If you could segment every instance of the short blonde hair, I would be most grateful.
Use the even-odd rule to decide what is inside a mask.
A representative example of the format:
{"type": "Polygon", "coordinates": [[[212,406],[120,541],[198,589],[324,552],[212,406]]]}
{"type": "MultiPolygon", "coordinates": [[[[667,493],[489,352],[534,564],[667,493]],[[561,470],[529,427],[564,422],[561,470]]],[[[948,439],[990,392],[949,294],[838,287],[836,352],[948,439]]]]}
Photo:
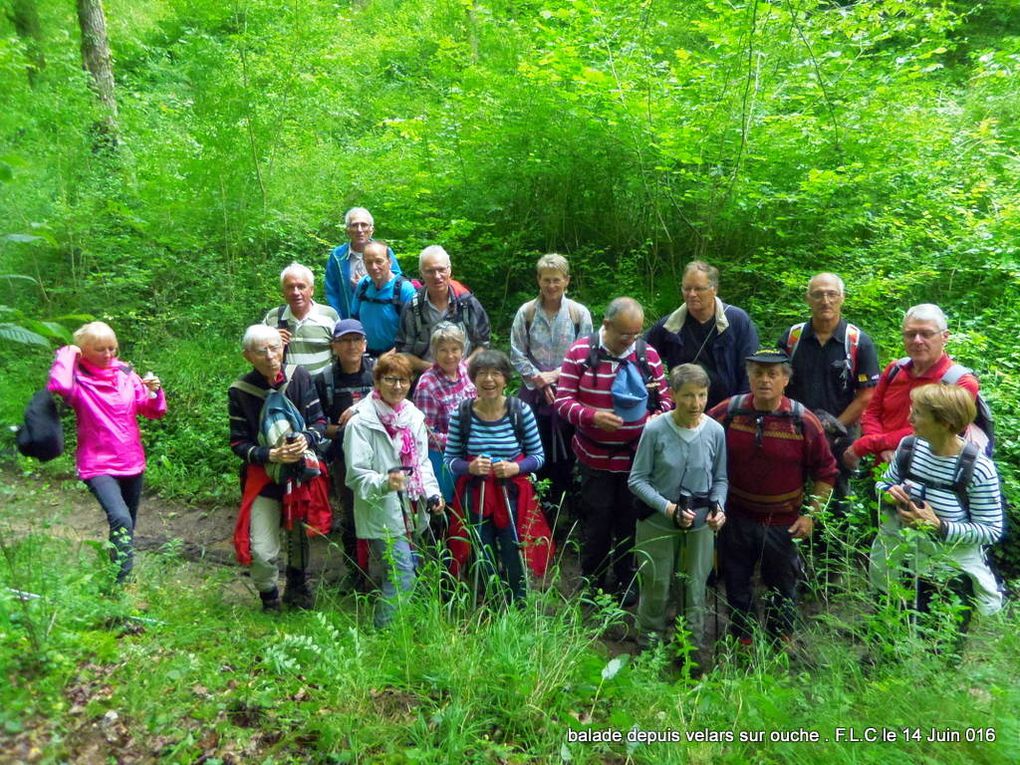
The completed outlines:
{"type": "Polygon", "coordinates": [[[111,339],[117,344],[116,335],[110,326],[104,322],[100,321],[93,321],[83,325],[73,333],[73,338],[74,344],[83,349],[102,339],[111,339]]]}
{"type": "Polygon", "coordinates": [[[976,419],[976,404],[969,392],[960,386],[940,383],[934,383],[921,386],[912,390],[910,396],[914,408],[922,409],[931,414],[935,421],[945,426],[953,433],[960,433],[976,419]]]}
{"type": "Polygon", "coordinates": [[[540,277],[542,270],[552,270],[560,272],[566,277],[570,276],[569,263],[565,257],[557,253],[550,253],[540,257],[536,265],[536,272],[540,277]]]}

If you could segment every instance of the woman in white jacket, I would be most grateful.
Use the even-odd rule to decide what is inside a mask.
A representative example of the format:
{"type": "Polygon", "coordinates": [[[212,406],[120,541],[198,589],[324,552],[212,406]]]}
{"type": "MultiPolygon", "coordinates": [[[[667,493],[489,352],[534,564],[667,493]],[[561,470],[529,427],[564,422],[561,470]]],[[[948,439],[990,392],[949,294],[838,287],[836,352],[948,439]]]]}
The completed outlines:
{"type": "Polygon", "coordinates": [[[389,352],[378,359],[373,374],[375,386],[372,393],[353,407],[354,413],[346,426],[343,445],[347,468],[346,483],[353,493],[356,536],[369,544],[369,574],[374,581],[381,583],[382,597],[376,610],[375,625],[383,628],[391,621],[397,604],[413,587],[415,570],[414,540],[428,523],[428,508],[437,513],[443,512],[444,502],[428,456],[427,431],[423,414],[407,398],[412,378],[412,368],[403,356],[389,352]]]}

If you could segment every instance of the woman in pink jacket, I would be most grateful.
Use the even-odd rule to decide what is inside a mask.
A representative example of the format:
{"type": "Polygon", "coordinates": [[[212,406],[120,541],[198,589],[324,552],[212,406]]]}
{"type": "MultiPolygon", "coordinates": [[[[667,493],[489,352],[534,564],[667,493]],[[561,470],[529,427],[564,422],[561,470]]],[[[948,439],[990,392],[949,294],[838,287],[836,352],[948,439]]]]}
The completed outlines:
{"type": "Polygon", "coordinates": [[[143,481],[145,458],[136,417],[140,414],[151,419],[160,419],[166,414],[166,401],[159,379],[150,373],[141,379],[129,366],[118,361],[118,342],[112,329],[104,322],[90,322],[73,333],[74,344],[59,349],[51,369],[47,389],[63,397],[76,414],[77,426],[76,473],[97,499],[107,515],[115,560],[119,565],[118,582],[125,581],[133,566],[132,540],[143,481]]]}

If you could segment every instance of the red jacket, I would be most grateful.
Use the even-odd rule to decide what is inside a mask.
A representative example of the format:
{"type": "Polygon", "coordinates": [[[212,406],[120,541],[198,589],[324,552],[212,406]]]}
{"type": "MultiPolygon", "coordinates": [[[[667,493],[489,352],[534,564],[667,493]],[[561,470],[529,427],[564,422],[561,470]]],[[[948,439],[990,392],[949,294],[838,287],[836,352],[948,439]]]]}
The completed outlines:
{"type": "MultiPolygon", "coordinates": [[[[852,447],[855,454],[862,456],[895,450],[902,438],[914,433],[908,419],[910,408],[910,392],[919,386],[939,382],[954,361],[944,352],[942,356],[925,374],[915,376],[911,362],[907,362],[895,375],[890,383],[890,373],[900,364],[899,360],[891,362],[882,373],[872,398],[861,419],[863,435],[855,441],[852,447]]],[[[979,389],[978,381],[972,374],[962,376],[958,384],[976,399],[979,389]]]]}

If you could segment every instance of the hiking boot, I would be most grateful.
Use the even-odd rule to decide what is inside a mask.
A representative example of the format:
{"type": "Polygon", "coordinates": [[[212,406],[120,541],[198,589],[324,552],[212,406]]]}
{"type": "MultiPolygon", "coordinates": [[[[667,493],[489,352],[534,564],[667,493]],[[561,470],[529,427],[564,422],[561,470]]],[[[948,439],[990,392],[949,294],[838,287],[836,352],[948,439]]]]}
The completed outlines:
{"type": "Polygon", "coordinates": [[[625,588],[621,588],[617,590],[616,595],[622,608],[628,608],[637,604],[638,600],[638,590],[636,582],[631,581],[625,588]]]}
{"type": "Polygon", "coordinates": [[[311,610],[314,606],[315,596],[307,584],[306,575],[303,570],[288,567],[286,573],[286,586],[283,596],[283,602],[293,609],[302,610],[311,610]]]}
{"type": "Polygon", "coordinates": [[[262,609],[263,613],[274,614],[278,614],[282,611],[282,607],[278,589],[274,587],[274,589],[269,591],[258,593],[262,602],[262,609]]]}

